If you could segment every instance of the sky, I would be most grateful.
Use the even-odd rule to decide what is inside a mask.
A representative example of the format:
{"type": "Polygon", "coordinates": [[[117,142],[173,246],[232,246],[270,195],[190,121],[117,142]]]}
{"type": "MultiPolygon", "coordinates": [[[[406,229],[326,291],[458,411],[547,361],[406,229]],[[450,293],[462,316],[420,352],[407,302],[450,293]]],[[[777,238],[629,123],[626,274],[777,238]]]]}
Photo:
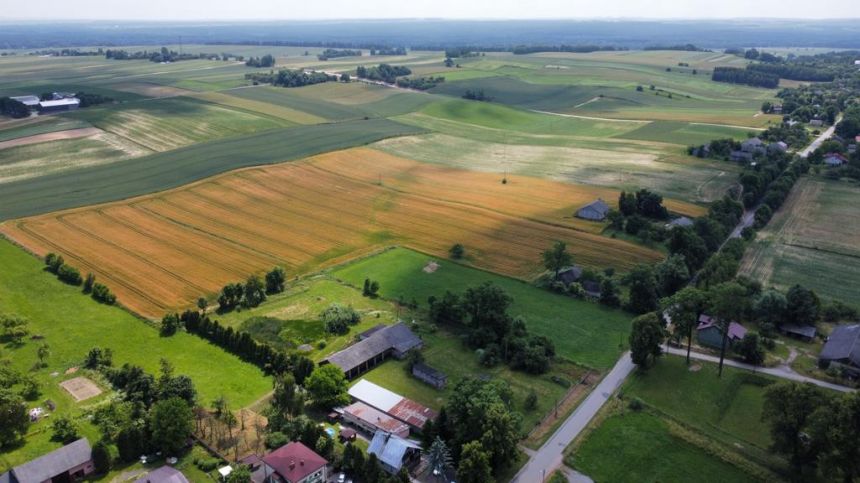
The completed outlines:
{"type": "Polygon", "coordinates": [[[145,0],[32,0],[25,2],[18,0],[0,0],[4,14],[0,20],[89,19],[98,20],[293,20],[396,18],[497,19],[579,19],[602,18],[653,19],[778,18],[815,19],[860,16],[857,0],[546,0],[322,0],[318,1],[296,0],[145,0]]]}

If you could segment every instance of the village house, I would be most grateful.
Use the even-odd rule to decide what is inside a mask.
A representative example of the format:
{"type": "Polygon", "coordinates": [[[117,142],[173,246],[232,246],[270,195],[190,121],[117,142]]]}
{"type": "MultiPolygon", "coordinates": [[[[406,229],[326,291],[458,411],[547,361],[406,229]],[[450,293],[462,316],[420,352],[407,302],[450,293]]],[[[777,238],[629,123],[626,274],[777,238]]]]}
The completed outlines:
{"type": "Polygon", "coordinates": [[[820,127],[824,124],[822,120],[818,119],[813,119],[809,121],[809,125],[813,127],[820,127]]]}
{"type": "Polygon", "coordinates": [[[842,164],[847,164],[848,160],[845,156],[839,153],[827,153],[824,157],[823,161],[826,166],[832,167],[836,167],[844,165],[842,164]]]}
{"type": "Polygon", "coordinates": [[[135,483],[189,483],[184,474],[178,470],[170,466],[165,465],[148,473],[142,477],[135,480],[135,483]]]}
{"type": "Polygon", "coordinates": [[[593,221],[600,221],[604,220],[610,211],[610,207],[601,199],[598,199],[579,209],[576,213],[576,217],[593,221]]]}
{"type": "Polygon", "coordinates": [[[320,365],[331,364],[335,365],[343,371],[347,379],[351,379],[374,367],[391,356],[400,359],[404,358],[409,351],[423,347],[421,339],[415,334],[401,321],[396,324],[387,326],[381,324],[367,331],[359,336],[360,341],[340,351],[333,354],[321,361],[320,365]]]}
{"type": "Polygon", "coordinates": [[[782,141],[772,143],[768,144],[767,148],[767,152],[772,154],[781,153],[786,153],[788,149],[788,145],[782,141]]]}
{"type": "Polygon", "coordinates": [[[692,219],[684,216],[680,216],[672,220],[666,224],[666,229],[671,229],[677,227],[688,227],[693,226],[694,223],[692,219]]]}
{"type": "MultiPolygon", "coordinates": [[[[721,349],[723,342],[723,331],[716,319],[708,315],[703,314],[699,319],[697,329],[697,340],[700,345],[717,349],[721,349]]],[[[747,332],[746,328],[736,322],[732,321],[729,325],[728,330],[728,345],[732,346],[742,340],[747,332]]]]}
{"type": "Polygon", "coordinates": [[[258,471],[262,471],[262,482],[267,483],[319,483],[327,481],[327,460],[300,442],[291,442],[266,455],[262,459],[262,465],[258,471]]]}
{"type": "Polygon", "coordinates": [[[82,438],[27,463],[14,467],[9,471],[0,475],[0,483],[64,483],[81,479],[91,474],[95,471],[90,444],[86,438],[82,438]]]}
{"type": "Polygon", "coordinates": [[[408,468],[416,466],[420,461],[420,457],[421,451],[420,446],[416,443],[382,431],[377,431],[374,435],[368,449],[368,454],[372,454],[376,455],[384,470],[391,474],[396,474],[404,465],[408,468]]]}
{"type": "Polygon", "coordinates": [[[852,325],[843,325],[837,326],[829,336],[819,355],[819,366],[825,369],[831,367],[831,365],[838,365],[852,377],[856,377],[860,376],[860,342],[860,324],[854,324],[852,325]]]}

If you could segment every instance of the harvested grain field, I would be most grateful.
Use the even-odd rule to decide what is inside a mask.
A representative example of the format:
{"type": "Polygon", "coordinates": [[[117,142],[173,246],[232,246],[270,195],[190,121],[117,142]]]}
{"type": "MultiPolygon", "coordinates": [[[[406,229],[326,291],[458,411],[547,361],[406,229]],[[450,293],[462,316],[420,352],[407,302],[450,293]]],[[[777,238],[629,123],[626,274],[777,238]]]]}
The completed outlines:
{"type": "Polygon", "coordinates": [[[557,240],[565,240],[578,263],[593,267],[611,266],[624,271],[636,263],[656,261],[662,256],[654,250],[598,235],[602,225],[570,217],[577,207],[598,197],[615,201],[618,192],[601,188],[574,185],[520,176],[508,176],[508,184],[501,184],[498,175],[425,164],[362,147],[315,156],[300,162],[236,171],[164,193],[124,201],[12,221],[0,225],[2,233],[40,255],[55,251],[85,272],[92,272],[117,293],[122,304],[143,315],[155,318],[167,311],[192,305],[199,295],[212,296],[225,284],[282,264],[291,274],[311,271],[383,246],[399,244],[444,257],[452,244],[462,242],[473,265],[512,276],[530,278],[540,271],[540,252],[557,240]]]}
{"type": "Polygon", "coordinates": [[[860,291],[857,287],[860,282],[860,251],[856,242],[860,237],[860,213],[856,208],[860,195],[860,189],[849,183],[803,177],[797,182],[786,201],[747,251],[741,265],[740,272],[760,281],[766,286],[773,286],[784,290],[797,283],[813,289],[821,296],[843,300],[850,303],[856,301],[860,291]]]}

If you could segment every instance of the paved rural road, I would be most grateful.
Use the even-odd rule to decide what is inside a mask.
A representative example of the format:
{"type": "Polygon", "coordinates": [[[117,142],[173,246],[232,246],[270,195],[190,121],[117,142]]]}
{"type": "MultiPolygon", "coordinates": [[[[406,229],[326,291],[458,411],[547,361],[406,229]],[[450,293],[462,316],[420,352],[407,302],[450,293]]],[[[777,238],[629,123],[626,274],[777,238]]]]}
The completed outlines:
{"type": "MultiPolygon", "coordinates": [[[[724,359],[724,365],[751,371],[798,382],[807,382],[825,388],[842,392],[850,392],[854,390],[848,387],[827,382],[801,375],[795,372],[787,366],[769,367],[764,367],[756,366],[728,359],[724,359]]],[[[690,353],[691,358],[708,362],[719,363],[719,357],[695,352],[690,353]]],[[[682,348],[664,347],[664,351],[670,354],[680,356],[686,356],[686,349],[682,348]]]]}
{"type": "Polygon", "coordinates": [[[625,352],[617,362],[613,368],[542,447],[532,455],[529,461],[511,481],[521,483],[536,483],[547,477],[563,463],[563,452],[569,443],[575,439],[632,371],[635,367],[630,358],[629,352],[625,352]]]}
{"type": "Polygon", "coordinates": [[[802,157],[806,158],[809,154],[820,146],[823,142],[831,137],[835,131],[835,127],[841,120],[841,114],[836,120],[832,126],[827,129],[823,132],[804,149],[798,153],[802,157]]]}

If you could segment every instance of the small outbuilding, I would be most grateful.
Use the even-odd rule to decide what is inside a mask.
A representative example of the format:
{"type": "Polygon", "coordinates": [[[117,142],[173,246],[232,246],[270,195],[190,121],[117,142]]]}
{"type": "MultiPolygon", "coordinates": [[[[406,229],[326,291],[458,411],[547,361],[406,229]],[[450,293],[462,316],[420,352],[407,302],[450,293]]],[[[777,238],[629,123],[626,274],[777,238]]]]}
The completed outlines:
{"type": "Polygon", "coordinates": [[[810,325],[790,324],[784,324],[778,328],[780,332],[788,336],[809,342],[813,340],[817,333],[816,327],[810,325]]]}
{"type": "Polygon", "coordinates": [[[608,204],[601,199],[598,199],[579,209],[576,213],[576,217],[593,221],[601,221],[606,218],[610,210],[608,204]]]}
{"type": "Polygon", "coordinates": [[[377,431],[374,435],[368,449],[368,453],[376,455],[383,468],[390,474],[396,474],[403,466],[410,467],[416,465],[420,462],[420,457],[421,451],[420,446],[416,443],[383,431],[377,431]]]}
{"type": "Polygon", "coordinates": [[[570,284],[578,281],[581,277],[583,272],[583,268],[578,266],[569,266],[571,267],[566,267],[560,270],[558,274],[558,280],[562,282],[565,286],[569,286],[570,284]]]}
{"type": "Polygon", "coordinates": [[[672,220],[667,224],[667,228],[671,229],[677,227],[688,227],[693,226],[694,223],[692,219],[685,216],[681,216],[672,220]]]}
{"type": "Polygon", "coordinates": [[[412,375],[418,379],[438,389],[444,389],[447,384],[447,376],[440,371],[428,365],[419,362],[413,365],[412,370],[412,375]]]}

